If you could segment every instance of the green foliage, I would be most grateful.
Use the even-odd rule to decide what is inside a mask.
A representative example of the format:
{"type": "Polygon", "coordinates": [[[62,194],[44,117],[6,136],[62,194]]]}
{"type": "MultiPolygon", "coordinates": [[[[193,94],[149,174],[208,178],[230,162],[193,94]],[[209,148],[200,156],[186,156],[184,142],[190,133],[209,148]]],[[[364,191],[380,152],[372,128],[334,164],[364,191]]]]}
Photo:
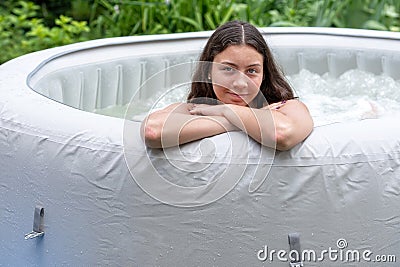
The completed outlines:
{"type": "Polygon", "coordinates": [[[229,20],[234,18],[233,14],[238,5],[232,1],[205,0],[201,1],[161,1],[157,0],[127,1],[96,0],[94,6],[100,9],[100,15],[91,24],[93,30],[93,34],[97,36],[108,37],[126,35],[149,34],[157,34],[177,32],[185,32],[209,30],[215,29],[219,25],[229,20]]]}
{"type": "Polygon", "coordinates": [[[40,8],[31,2],[21,1],[11,10],[10,14],[0,13],[0,45],[2,52],[0,55],[0,64],[12,58],[31,52],[57,46],[68,44],[89,39],[83,34],[90,31],[86,21],[78,22],[69,17],[61,15],[55,22],[56,26],[50,28],[43,23],[43,19],[37,17],[37,13],[40,8]]]}
{"type": "Polygon", "coordinates": [[[93,30],[93,38],[127,35],[165,33],[212,30],[226,21],[235,19],[248,21],[258,26],[303,26],[336,27],[399,31],[399,24],[400,1],[394,0],[343,0],[339,1],[331,0],[232,0],[228,1],[206,0],[171,0],[167,1],[157,0],[136,1],[124,0],[94,0],[94,5],[97,13],[101,10],[97,19],[91,21],[90,25],[93,30]]]}
{"type": "Polygon", "coordinates": [[[29,52],[85,40],[121,36],[186,32],[212,30],[229,20],[239,20],[248,21],[259,27],[274,26],[305,26],[357,28],[377,30],[400,31],[400,1],[396,0],[244,0],[128,0],[74,0],[70,1],[54,0],[31,0],[35,2],[4,0],[0,2],[0,45],[2,49],[0,56],[0,63],[12,58],[29,52]]]}

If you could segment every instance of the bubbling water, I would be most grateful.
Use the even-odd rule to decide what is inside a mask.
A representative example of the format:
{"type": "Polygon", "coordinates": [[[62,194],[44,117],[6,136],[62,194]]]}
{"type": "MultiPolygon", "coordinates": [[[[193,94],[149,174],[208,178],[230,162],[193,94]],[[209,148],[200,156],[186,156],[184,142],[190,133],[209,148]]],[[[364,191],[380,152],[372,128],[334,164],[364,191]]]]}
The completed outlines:
{"type": "Polygon", "coordinates": [[[330,77],[329,74],[320,75],[303,70],[297,74],[287,77],[290,83],[293,87],[297,95],[308,107],[313,118],[316,126],[332,123],[376,118],[384,116],[400,115],[400,82],[386,75],[378,75],[355,69],[346,72],[336,78],[330,77]]]}
{"type": "MultiPolygon", "coordinates": [[[[355,69],[346,72],[335,79],[327,74],[319,75],[306,70],[301,70],[298,74],[287,76],[287,79],[292,86],[299,99],[307,105],[314,120],[315,127],[332,123],[370,119],[386,116],[400,115],[400,82],[386,75],[378,75],[355,69]]],[[[170,104],[178,102],[185,102],[189,90],[190,84],[186,84],[178,85],[166,91],[161,91],[148,99],[134,104],[134,110],[129,110],[127,118],[135,120],[142,120],[149,110],[155,110],[160,109],[170,104]]],[[[128,105],[124,106],[115,106],[97,110],[96,113],[117,117],[124,118],[128,105]]]]}

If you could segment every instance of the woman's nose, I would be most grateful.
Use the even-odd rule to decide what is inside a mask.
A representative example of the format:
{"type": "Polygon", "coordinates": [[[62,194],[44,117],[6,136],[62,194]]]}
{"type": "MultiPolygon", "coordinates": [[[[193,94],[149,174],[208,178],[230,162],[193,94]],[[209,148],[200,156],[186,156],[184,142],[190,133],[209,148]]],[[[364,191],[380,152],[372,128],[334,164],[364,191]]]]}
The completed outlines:
{"type": "Polygon", "coordinates": [[[248,87],[248,77],[242,73],[240,72],[238,72],[237,75],[235,75],[232,85],[233,85],[233,89],[240,89],[238,90],[244,89],[248,87]]]}

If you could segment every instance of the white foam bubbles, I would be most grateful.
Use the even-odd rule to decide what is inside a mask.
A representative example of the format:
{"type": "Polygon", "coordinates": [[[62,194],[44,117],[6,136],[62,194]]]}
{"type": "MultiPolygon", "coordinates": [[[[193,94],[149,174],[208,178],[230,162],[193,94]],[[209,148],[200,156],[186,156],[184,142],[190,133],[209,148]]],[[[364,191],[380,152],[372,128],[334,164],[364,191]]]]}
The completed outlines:
{"type": "MultiPolygon", "coordinates": [[[[287,76],[288,80],[294,89],[296,94],[308,107],[314,120],[315,125],[318,126],[338,122],[376,118],[384,116],[400,115],[400,82],[386,75],[379,75],[355,69],[346,72],[336,78],[329,76],[329,74],[319,75],[306,70],[301,70],[298,74],[287,76]]],[[[149,110],[156,110],[176,102],[185,102],[189,89],[190,84],[185,84],[169,89],[168,92],[161,91],[145,100],[135,103],[131,116],[135,120],[142,120],[149,110]]],[[[126,110],[128,106],[113,106],[95,111],[101,114],[123,118],[126,110]]]]}
{"type": "Polygon", "coordinates": [[[336,78],[330,77],[329,74],[320,75],[304,70],[297,74],[293,75],[287,77],[290,83],[293,87],[297,95],[308,107],[313,117],[316,126],[332,123],[356,120],[369,119],[400,114],[400,83],[387,75],[377,75],[363,71],[354,69],[346,72],[336,78]]]}

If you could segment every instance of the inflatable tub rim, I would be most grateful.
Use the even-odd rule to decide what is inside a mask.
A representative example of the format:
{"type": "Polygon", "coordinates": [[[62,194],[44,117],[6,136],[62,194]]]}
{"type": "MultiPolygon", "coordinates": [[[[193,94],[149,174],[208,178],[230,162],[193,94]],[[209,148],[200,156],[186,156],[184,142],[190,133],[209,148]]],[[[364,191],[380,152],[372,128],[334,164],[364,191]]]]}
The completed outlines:
{"type": "MultiPolygon", "coordinates": [[[[43,50],[25,55],[6,62],[0,66],[0,92],[1,98],[0,107],[2,120],[12,124],[14,129],[32,134],[46,136],[62,143],[70,142],[72,138],[80,144],[86,143],[90,147],[108,147],[120,149],[123,145],[123,138],[124,120],[117,118],[84,111],[62,104],[39,94],[29,87],[29,80],[45,65],[54,60],[79,51],[128,44],[150,43],[156,41],[176,41],[192,39],[206,39],[213,31],[196,32],[140,36],[117,37],[93,40],[43,50]],[[47,108],[34,109],[28,107],[32,104],[47,108]]],[[[357,29],[296,27],[280,28],[267,27],[258,29],[267,37],[291,35],[302,36],[302,35],[365,38],[391,40],[400,40],[400,33],[357,29]]],[[[303,45],[300,40],[296,45],[303,45]]]]}
{"type": "MultiPolygon", "coordinates": [[[[180,33],[158,34],[151,35],[129,36],[116,37],[95,39],[47,49],[40,51],[46,51],[61,48],[72,48],[52,55],[41,62],[30,72],[26,78],[26,82],[29,88],[33,89],[29,84],[30,79],[45,65],[51,61],[63,56],[77,52],[109,46],[112,46],[126,44],[135,44],[152,42],[157,41],[172,41],[190,39],[201,39],[208,38],[214,31],[200,31],[198,32],[188,32],[180,33]]],[[[393,40],[400,40],[400,33],[388,31],[368,30],[364,29],[342,28],[307,27],[259,27],[259,29],[263,35],[276,34],[283,34],[300,35],[304,34],[311,35],[320,35],[365,38],[375,38],[393,40]]]]}

